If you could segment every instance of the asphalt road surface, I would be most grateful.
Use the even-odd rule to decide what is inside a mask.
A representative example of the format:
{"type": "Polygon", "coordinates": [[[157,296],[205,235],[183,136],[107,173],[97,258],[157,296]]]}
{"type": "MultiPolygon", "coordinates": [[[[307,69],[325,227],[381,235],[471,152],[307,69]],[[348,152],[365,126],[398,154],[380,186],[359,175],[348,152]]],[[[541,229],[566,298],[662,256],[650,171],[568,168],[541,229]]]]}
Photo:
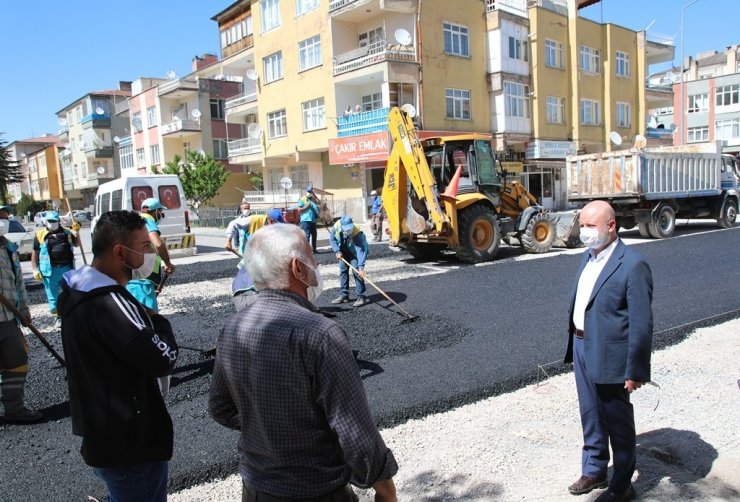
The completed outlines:
{"type": "MultiPolygon", "coordinates": [[[[376,302],[361,309],[328,304],[338,292],[329,289],[320,298],[323,309],[333,314],[345,328],[359,354],[359,366],[377,424],[385,427],[519,388],[538,379],[539,366],[549,374],[568,370],[560,364],[565,348],[567,319],[565,303],[579,259],[577,250],[534,257],[524,255],[517,249],[503,247],[496,262],[468,267],[448,258],[435,263],[418,262],[405,254],[374,245],[367,270],[371,278],[418,320],[402,323],[407,317],[375,293],[370,297],[376,302]]],[[[45,412],[48,418],[44,423],[27,426],[0,425],[0,487],[0,500],[84,500],[87,495],[103,498],[106,489],[79,457],[80,438],[72,437],[64,372],[31,336],[31,369],[28,386],[28,404],[45,412]]],[[[655,285],[655,348],[678,342],[697,326],[717,323],[740,315],[740,297],[737,253],[740,242],[740,227],[716,232],[712,226],[697,225],[677,231],[678,237],[663,241],[629,240],[651,263],[655,285]]],[[[175,425],[175,454],[170,466],[170,492],[236,471],[236,436],[207,417],[207,393],[213,361],[200,352],[184,349],[174,374],[167,402],[175,425]]],[[[211,349],[227,315],[233,311],[228,286],[236,260],[226,259],[214,250],[212,257],[207,254],[181,264],[162,298],[162,310],[173,322],[181,345],[199,349],[211,349]]],[[[61,351],[60,336],[51,329],[51,318],[45,314],[43,291],[35,289],[30,292],[36,324],[61,351]]],[[[336,286],[336,270],[331,253],[318,255],[327,284],[336,286]]]]}

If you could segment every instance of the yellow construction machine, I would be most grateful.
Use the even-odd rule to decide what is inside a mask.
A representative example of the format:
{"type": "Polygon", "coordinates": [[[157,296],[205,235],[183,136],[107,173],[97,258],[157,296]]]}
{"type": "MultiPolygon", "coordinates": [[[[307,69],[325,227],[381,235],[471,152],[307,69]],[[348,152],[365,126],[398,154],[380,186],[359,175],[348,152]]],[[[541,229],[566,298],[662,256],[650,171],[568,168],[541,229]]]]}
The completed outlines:
{"type": "Polygon", "coordinates": [[[389,129],[393,145],[387,162],[382,195],[388,223],[391,245],[403,247],[415,257],[427,259],[437,257],[444,249],[454,250],[460,260],[473,263],[491,260],[495,257],[502,239],[509,243],[515,238],[527,252],[540,253],[549,251],[556,241],[563,245],[574,243],[576,212],[560,213],[556,219],[547,210],[536,204],[536,199],[519,183],[505,183],[505,175],[497,166],[489,135],[477,134],[429,138],[420,140],[413,122],[413,108],[392,108],[389,113],[389,129]]]}

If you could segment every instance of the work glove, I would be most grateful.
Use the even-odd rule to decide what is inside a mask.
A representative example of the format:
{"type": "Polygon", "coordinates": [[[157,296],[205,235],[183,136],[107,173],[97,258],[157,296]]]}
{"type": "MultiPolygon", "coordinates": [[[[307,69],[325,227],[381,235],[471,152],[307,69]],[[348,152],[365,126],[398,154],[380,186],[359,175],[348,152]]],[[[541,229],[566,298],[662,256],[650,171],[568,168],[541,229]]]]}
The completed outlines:
{"type": "Polygon", "coordinates": [[[72,231],[77,232],[80,230],[81,226],[79,222],[75,221],[74,221],[70,227],[72,231]]]}
{"type": "Polygon", "coordinates": [[[38,281],[42,281],[42,276],[39,269],[33,269],[33,275],[34,279],[38,281]]]}

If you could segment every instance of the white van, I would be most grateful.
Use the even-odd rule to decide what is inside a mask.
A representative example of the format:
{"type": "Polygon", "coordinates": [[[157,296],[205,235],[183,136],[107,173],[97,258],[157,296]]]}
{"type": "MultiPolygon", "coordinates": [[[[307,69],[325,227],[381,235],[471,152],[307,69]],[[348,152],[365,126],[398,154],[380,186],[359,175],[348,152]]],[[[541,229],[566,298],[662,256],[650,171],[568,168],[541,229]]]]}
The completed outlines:
{"type": "Polygon", "coordinates": [[[92,222],[92,232],[100,215],[110,210],[127,210],[140,211],[142,200],[153,197],[158,198],[165,209],[165,217],[157,223],[162,237],[166,243],[168,250],[183,249],[188,254],[195,254],[195,236],[190,231],[189,212],[186,203],[182,186],[177,175],[136,175],[117,179],[103,184],[98,187],[95,199],[95,216],[92,222]]]}

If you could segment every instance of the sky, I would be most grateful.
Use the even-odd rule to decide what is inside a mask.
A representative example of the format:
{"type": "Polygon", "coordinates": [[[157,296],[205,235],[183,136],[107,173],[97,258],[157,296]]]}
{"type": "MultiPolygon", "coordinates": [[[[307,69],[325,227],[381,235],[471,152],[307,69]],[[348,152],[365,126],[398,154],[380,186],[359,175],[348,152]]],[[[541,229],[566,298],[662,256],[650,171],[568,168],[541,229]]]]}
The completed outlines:
{"type": "MultiPolygon", "coordinates": [[[[171,68],[180,76],[190,73],[193,57],[208,52],[220,54],[217,23],[209,19],[234,2],[230,0],[179,1],[175,0],[130,0],[123,2],[80,0],[61,2],[51,0],[25,1],[9,0],[3,7],[3,26],[0,32],[0,44],[6,69],[0,75],[0,133],[6,142],[58,132],[56,112],[91,91],[117,88],[119,80],[134,80],[140,77],[164,77],[171,68]]],[[[675,37],[676,52],[674,65],[681,64],[681,10],[692,0],[604,0],[598,4],[582,9],[581,15],[597,21],[611,22],[635,30],[644,29],[654,21],[648,32],[675,37]]],[[[740,43],[740,36],[732,23],[721,23],[721,19],[737,19],[740,14],[740,0],[699,0],[685,9],[685,56],[712,50],[723,50],[727,46],[740,43]]]]}

